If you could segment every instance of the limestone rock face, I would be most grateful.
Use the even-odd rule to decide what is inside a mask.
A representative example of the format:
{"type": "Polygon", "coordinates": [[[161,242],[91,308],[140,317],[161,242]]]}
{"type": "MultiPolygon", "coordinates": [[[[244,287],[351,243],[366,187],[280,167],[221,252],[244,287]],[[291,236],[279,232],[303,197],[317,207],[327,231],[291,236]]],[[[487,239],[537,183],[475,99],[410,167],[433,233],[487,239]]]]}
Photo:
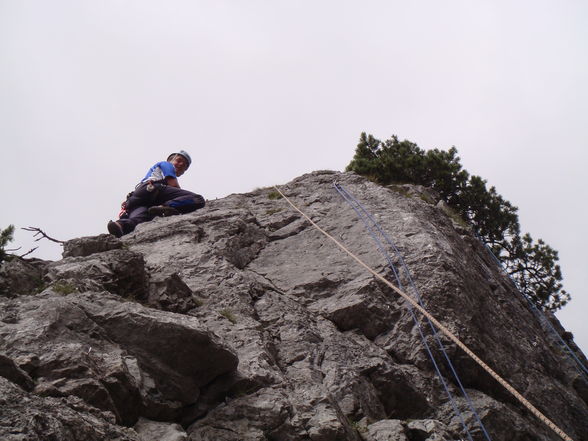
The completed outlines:
{"type": "Polygon", "coordinates": [[[64,244],[63,257],[70,257],[87,256],[96,253],[122,248],[122,242],[112,235],[105,234],[93,237],[86,237],[70,240],[64,244]]]}
{"type": "Polygon", "coordinates": [[[3,262],[0,266],[0,296],[15,297],[22,294],[28,294],[33,293],[39,290],[43,287],[43,276],[49,263],[38,259],[23,259],[18,257],[11,260],[3,262]]]}
{"type": "Polygon", "coordinates": [[[36,394],[26,392],[5,378],[0,377],[0,404],[2,412],[0,416],[0,439],[9,441],[16,440],[38,441],[55,440],[63,441],[96,440],[142,441],[138,434],[133,430],[116,424],[113,415],[108,412],[102,412],[74,396],[57,398],[40,396],[36,394]]]}
{"type": "MultiPolygon", "coordinates": [[[[395,292],[364,269],[296,213],[273,189],[261,189],[208,202],[206,208],[187,215],[154,219],[121,240],[105,235],[77,239],[65,245],[64,259],[56,262],[21,262],[0,268],[0,440],[71,440],[310,441],[443,441],[467,439],[504,441],[557,440],[561,438],[538,419],[444,335],[434,337],[427,323],[395,292]],[[451,361],[460,381],[454,379],[438,340],[451,361]],[[446,384],[437,376],[429,351],[433,356],[446,384]]],[[[562,352],[536,315],[476,239],[427,188],[408,186],[384,188],[353,174],[322,171],[301,176],[281,188],[310,217],[378,273],[395,282],[391,269],[356,214],[332,185],[337,180],[367,208],[396,245],[399,257],[384,245],[397,269],[404,260],[411,274],[400,272],[401,285],[413,298],[417,287],[426,309],[574,440],[588,440],[588,389],[586,377],[562,352]]],[[[587,361],[554,317],[548,317],[581,361],[587,361]]]]}
{"type": "MultiPolygon", "coordinates": [[[[238,362],[234,353],[224,346],[214,334],[201,326],[195,318],[152,309],[133,302],[124,302],[118,297],[105,292],[95,293],[90,292],[59,296],[49,289],[40,294],[2,302],[0,329],[0,350],[22,370],[24,379],[14,382],[23,386],[27,374],[35,381],[34,391],[37,395],[58,397],[77,396],[98,409],[111,412],[120,424],[134,424],[140,415],[156,418],[174,419],[182,408],[197,402],[200,388],[218,376],[233,371],[238,362]]],[[[16,377],[4,375],[8,379],[16,377]]]]}

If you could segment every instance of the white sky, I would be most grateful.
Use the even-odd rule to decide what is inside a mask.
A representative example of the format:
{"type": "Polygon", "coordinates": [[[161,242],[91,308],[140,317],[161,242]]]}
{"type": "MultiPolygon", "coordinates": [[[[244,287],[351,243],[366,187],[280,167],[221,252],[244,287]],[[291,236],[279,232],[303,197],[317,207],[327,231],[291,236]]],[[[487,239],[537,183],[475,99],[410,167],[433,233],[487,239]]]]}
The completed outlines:
{"type": "MultiPolygon", "coordinates": [[[[582,1],[300,1],[212,1],[0,0],[0,148],[3,166],[0,225],[37,226],[60,240],[106,232],[105,223],[116,215],[120,201],[153,163],[180,147],[193,155],[194,165],[181,180],[182,186],[211,199],[283,182],[316,169],[343,170],[351,158],[362,130],[384,140],[395,134],[424,148],[458,148],[465,169],[484,178],[518,208],[522,228],[559,250],[565,286],[574,299],[558,316],[584,350],[588,352],[588,304],[586,175],[588,128],[588,3],[582,1]]],[[[60,258],[60,247],[44,240],[33,256],[48,259],[60,258]]],[[[24,252],[34,246],[31,234],[18,229],[14,243],[24,252]]]]}

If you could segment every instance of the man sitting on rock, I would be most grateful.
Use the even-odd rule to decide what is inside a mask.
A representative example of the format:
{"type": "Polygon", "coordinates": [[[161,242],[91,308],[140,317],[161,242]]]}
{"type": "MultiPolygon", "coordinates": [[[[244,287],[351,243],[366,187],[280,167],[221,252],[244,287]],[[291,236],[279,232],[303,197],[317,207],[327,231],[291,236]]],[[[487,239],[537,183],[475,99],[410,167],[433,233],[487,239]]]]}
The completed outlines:
{"type": "Polygon", "coordinates": [[[137,224],[151,220],[157,216],[168,216],[192,212],[205,206],[205,201],[202,196],[180,188],[177,178],[187,170],[191,163],[190,155],[184,149],[178,152],[170,154],[166,161],[159,162],[152,166],[140,183],[136,186],[135,190],[128,195],[126,200],[123,204],[121,213],[117,221],[109,221],[107,227],[110,234],[120,237],[133,231],[137,224]]]}

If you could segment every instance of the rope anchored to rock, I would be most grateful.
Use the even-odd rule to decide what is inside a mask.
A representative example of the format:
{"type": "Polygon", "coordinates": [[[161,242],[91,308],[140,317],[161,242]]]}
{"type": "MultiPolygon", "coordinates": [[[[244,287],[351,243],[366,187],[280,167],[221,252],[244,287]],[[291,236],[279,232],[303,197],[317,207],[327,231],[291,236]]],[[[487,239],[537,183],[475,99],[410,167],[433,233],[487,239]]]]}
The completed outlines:
{"type": "MultiPolygon", "coordinates": [[[[401,273],[404,275],[415,298],[421,306],[425,307],[418,289],[400,252],[394,243],[384,231],[376,220],[358,200],[339,183],[334,182],[333,186],[339,194],[349,205],[353,209],[368,231],[380,252],[386,260],[396,280],[397,286],[400,290],[406,291],[401,280],[401,273]],[[385,247],[392,250],[397,258],[399,263],[397,268],[385,247]]],[[[426,325],[422,326],[413,308],[409,306],[409,310],[421,338],[422,344],[430,359],[440,381],[448,397],[450,403],[463,428],[463,432],[467,437],[469,441],[473,441],[470,429],[465,421],[463,413],[458,406],[436,359],[425,336],[426,325]]],[[[474,416],[486,440],[492,441],[483,423],[446,350],[435,327],[429,320],[424,320],[428,324],[433,338],[446,361],[450,371],[453,375],[455,381],[474,416]]]]}
{"type": "Polygon", "coordinates": [[[416,301],[366,264],[357,256],[331,235],[319,226],[303,212],[276,186],[274,186],[275,190],[287,201],[289,205],[307,220],[314,227],[320,232],[332,241],[342,250],[374,276],[391,288],[434,324],[443,333],[467,354],[471,358],[507,390],[532,413],[557,434],[566,441],[574,441],[567,434],[529,402],[527,399],[483,361],[448,329],[428,312],[416,301]]]}

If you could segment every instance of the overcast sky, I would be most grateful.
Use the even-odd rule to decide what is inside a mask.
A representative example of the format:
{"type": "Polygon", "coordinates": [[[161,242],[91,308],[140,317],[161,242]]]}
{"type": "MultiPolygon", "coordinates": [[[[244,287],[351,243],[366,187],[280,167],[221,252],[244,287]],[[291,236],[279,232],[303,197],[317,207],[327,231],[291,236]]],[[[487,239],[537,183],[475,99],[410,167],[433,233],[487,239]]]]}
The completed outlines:
{"type": "MultiPolygon", "coordinates": [[[[559,251],[565,286],[574,300],[557,315],[586,353],[588,349],[587,190],[586,177],[588,134],[588,4],[584,1],[283,1],[169,1],[0,0],[0,144],[3,166],[1,194],[0,226],[38,226],[54,237],[63,240],[106,232],[106,222],[116,216],[121,201],[152,164],[178,148],[189,150],[195,162],[181,180],[182,186],[212,199],[288,181],[297,176],[318,169],[343,170],[352,157],[362,130],[384,140],[395,134],[426,149],[457,147],[465,169],[484,178],[518,208],[522,228],[559,251]]],[[[17,230],[14,246],[22,246],[22,253],[39,244],[35,257],[58,260],[61,246],[45,241],[35,244],[30,233],[17,230]]]]}

